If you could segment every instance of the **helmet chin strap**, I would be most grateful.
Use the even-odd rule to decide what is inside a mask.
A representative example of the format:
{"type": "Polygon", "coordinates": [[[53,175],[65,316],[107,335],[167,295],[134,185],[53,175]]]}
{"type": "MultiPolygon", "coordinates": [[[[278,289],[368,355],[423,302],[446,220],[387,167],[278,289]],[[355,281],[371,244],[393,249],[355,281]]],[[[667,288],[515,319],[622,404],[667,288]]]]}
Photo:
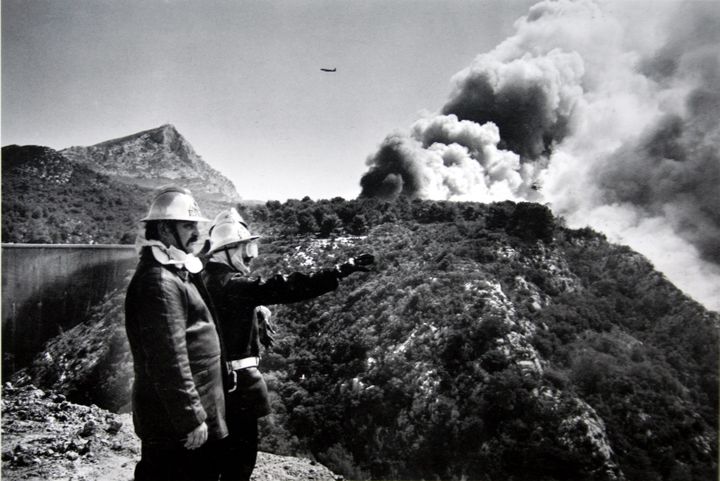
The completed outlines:
{"type": "Polygon", "coordinates": [[[186,252],[185,246],[183,245],[179,235],[177,227],[177,223],[173,222],[170,224],[170,228],[177,247],[179,249],[184,252],[186,252]]]}
{"type": "Polygon", "coordinates": [[[229,254],[229,250],[231,249],[226,248],[222,250],[224,250],[227,260],[228,263],[231,268],[238,272],[241,272],[234,264],[230,255],[229,254]]]}

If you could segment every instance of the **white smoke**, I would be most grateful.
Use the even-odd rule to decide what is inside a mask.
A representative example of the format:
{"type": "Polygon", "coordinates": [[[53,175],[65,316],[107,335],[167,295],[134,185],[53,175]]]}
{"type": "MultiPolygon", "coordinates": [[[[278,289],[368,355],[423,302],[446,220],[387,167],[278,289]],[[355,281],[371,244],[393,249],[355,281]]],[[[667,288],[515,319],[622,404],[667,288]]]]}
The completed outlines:
{"type": "Polygon", "coordinates": [[[720,310],[720,59],[720,10],[714,2],[652,3],[557,0],[540,2],[515,24],[516,33],[453,77],[452,94],[440,113],[417,121],[407,134],[394,133],[368,161],[370,168],[361,180],[364,196],[490,201],[509,199],[546,202],[573,227],[588,225],[646,255],[674,283],[711,309],[720,310]]]}

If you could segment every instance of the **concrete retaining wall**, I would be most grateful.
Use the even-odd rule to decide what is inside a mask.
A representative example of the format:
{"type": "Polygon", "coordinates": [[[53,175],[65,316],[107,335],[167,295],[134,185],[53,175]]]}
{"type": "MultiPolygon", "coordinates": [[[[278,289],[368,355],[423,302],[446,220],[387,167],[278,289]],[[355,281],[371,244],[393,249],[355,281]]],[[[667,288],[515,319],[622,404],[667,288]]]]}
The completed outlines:
{"type": "Polygon", "coordinates": [[[32,244],[2,244],[2,345],[3,357],[2,368],[3,378],[8,378],[14,371],[27,365],[49,339],[85,320],[91,307],[112,290],[122,286],[134,269],[137,261],[134,245],[66,245],[32,244]]]}

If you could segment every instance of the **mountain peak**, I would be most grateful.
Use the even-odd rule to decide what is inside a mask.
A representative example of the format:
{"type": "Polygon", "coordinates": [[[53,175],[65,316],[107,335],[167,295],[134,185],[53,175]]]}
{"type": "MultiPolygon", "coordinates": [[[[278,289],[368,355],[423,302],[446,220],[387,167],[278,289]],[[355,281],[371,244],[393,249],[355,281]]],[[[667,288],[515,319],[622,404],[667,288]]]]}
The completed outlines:
{"type": "MultiPolygon", "coordinates": [[[[111,139],[89,146],[99,148],[106,146],[130,142],[142,138],[150,138],[159,143],[164,143],[166,139],[175,139],[179,138],[186,142],[185,140],[175,127],[174,125],[168,123],[154,128],[145,130],[125,136],[113,139],[111,139]]],[[[74,146],[69,148],[72,149],[78,148],[80,146],[74,146]]]]}
{"type": "Polygon", "coordinates": [[[190,189],[198,196],[218,200],[237,201],[239,196],[232,182],[205,162],[194,150],[192,146],[178,131],[174,125],[167,123],[160,126],[122,137],[105,141],[88,147],[76,146],[60,151],[65,157],[86,165],[92,169],[126,183],[135,184],[145,187],[155,187],[169,183],[178,183],[190,189]]]}

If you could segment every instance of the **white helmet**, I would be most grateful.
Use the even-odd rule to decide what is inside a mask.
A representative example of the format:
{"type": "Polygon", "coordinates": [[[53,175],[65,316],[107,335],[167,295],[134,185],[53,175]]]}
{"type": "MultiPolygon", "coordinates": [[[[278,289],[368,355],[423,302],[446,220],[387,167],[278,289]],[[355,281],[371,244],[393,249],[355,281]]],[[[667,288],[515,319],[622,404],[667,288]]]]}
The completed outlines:
{"type": "Polygon", "coordinates": [[[147,216],[141,219],[142,222],[160,220],[167,220],[205,222],[210,220],[202,216],[198,205],[191,193],[188,189],[177,187],[166,187],[159,191],[156,195],[151,205],[147,216]]]}
{"type": "Polygon", "coordinates": [[[246,224],[235,208],[228,209],[230,210],[223,211],[216,216],[210,229],[210,249],[208,253],[211,254],[223,248],[232,247],[238,244],[251,241],[259,238],[259,236],[251,234],[246,224]]]}

